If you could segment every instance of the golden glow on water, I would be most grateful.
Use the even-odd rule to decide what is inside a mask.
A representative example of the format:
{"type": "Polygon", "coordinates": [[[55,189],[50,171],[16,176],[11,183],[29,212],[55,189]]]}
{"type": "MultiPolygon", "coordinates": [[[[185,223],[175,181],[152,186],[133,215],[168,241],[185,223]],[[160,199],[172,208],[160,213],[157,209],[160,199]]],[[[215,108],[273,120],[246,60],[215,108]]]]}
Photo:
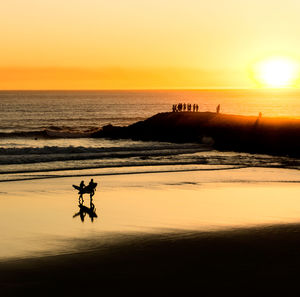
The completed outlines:
{"type": "MultiPolygon", "coordinates": [[[[1,236],[0,257],[10,257],[32,255],[40,253],[60,253],[76,249],[75,242],[86,244],[85,238],[95,239],[105,242],[106,235],[113,237],[116,232],[124,235],[137,232],[149,232],[153,233],[168,232],[172,230],[189,230],[208,231],[235,227],[296,222],[300,221],[299,183],[257,183],[258,180],[273,181],[281,179],[300,182],[297,170],[257,169],[207,171],[198,172],[128,175],[95,177],[95,181],[100,183],[94,198],[95,211],[98,217],[92,222],[88,215],[81,221],[79,216],[73,217],[78,211],[78,197],[71,185],[79,182],[81,178],[66,178],[10,183],[2,183],[0,195],[0,220],[1,236]],[[230,180],[234,182],[223,182],[230,180]]],[[[89,205],[89,198],[85,196],[85,205],[89,205]]]]}
{"type": "Polygon", "coordinates": [[[254,78],[261,86],[265,87],[276,88],[289,87],[294,86],[295,82],[299,77],[299,63],[289,58],[283,57],[271,57],[271,58],[263,60],[259,62],[254,65],[254,78]]]}

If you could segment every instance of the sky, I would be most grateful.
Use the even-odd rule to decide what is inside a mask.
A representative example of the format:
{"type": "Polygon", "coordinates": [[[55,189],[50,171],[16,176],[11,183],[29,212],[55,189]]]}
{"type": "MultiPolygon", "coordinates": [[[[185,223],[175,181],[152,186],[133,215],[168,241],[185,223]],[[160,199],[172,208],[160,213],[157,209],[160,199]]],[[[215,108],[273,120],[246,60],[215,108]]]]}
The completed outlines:
{"type": "Polygon", "coordinates": [[[252,88],[257,86],[250,73],[255,62],[273,55],[285,56],[300,61],[300,0],[294,0],[109,0],[10,0],[0,2],[0,32],[1,44],[0,67],[0,89],[155,89],[208,88],[252,88]]]}

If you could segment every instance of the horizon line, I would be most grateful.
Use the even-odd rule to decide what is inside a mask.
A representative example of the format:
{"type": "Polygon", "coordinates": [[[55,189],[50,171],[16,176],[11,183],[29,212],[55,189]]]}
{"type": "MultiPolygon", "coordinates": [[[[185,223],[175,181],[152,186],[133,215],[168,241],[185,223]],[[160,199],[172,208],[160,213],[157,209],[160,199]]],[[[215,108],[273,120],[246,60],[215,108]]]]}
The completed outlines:
{"type": "Polygon", "coordinates": [[[219,87],[209,88],[205,87],[207,88],[145,88],[115,89],[61,89],[0,89],[0,92],[11,91],[48,91],[46,92],[54,91],[52,92],[59,91],[75,91],[73,92],[79,91],[77,92],[84,91],[209,91],[216,90],[214,91],[231,90],[299,90],[300,88],[294,87],[269,88],[241,87],[219,87]]]}

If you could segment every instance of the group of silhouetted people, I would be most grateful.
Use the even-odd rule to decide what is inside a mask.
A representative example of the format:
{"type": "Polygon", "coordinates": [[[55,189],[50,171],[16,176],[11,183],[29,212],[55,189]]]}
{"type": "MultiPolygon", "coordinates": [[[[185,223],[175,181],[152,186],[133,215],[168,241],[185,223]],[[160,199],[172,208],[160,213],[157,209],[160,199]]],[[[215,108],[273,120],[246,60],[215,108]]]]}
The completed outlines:
{"type": "MultiPolygon", "coordinates": [[[[199,105],[197,104],[193,104],[180,103],[176,104],[173,104],[172,109],[173,112],[186,112],[184,111],[193,112],[198,112],[199,110],[199,105]]],[[[216,114],[218,114],[220,113],[220,109],[221,107],[219,103],[216,107],[216,114]]],[[[262,116],[262,114],[263,113],[259,112],[257,121],[261,120],[262,116]]]]}
{"type": "Polygon", "coordinates": [[[199,108],[199,105],[197,104],[193,104],[193,105],[189,103],[188,104],[184,103],[180,103],[176,104],[173,104],[172,109],[173,112],[179,112],[183,111],[194,112],[198,112],[199,108]]]}
{"type": "MultiPolygon", "coordinates": [[[[176,104],[173,104],[172,109],[173,112],[180,112],[184,111],[193,112],[198,112],[199,108],[199,105],[197,104],[193,104],[193,105],[189,103],[188,104],[184,103],[180,103],[176,104]]],[[[216,108],[216,113],[219,114],[220,112],[220,103],[216,108]]]]}

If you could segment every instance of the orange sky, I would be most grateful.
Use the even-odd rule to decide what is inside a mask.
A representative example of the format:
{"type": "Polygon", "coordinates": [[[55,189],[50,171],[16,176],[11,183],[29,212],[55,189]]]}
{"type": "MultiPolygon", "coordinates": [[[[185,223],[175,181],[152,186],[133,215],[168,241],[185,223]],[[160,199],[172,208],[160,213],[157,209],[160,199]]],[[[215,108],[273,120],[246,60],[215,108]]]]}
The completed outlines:
{"type": "Polygon", "coordinates": [[[12,0],[0,2],[0,32],[1,44],[0,67],[0,89],[118,89],[207,88],[239,88],[256,87],[248,72],[255,60],[278,54],[299,60],[300,44],[300,20],[298,16],[300,9],[300,1],[296,0],[154,0],[74,0],[70,1],[46,0],[12,0]]]}

